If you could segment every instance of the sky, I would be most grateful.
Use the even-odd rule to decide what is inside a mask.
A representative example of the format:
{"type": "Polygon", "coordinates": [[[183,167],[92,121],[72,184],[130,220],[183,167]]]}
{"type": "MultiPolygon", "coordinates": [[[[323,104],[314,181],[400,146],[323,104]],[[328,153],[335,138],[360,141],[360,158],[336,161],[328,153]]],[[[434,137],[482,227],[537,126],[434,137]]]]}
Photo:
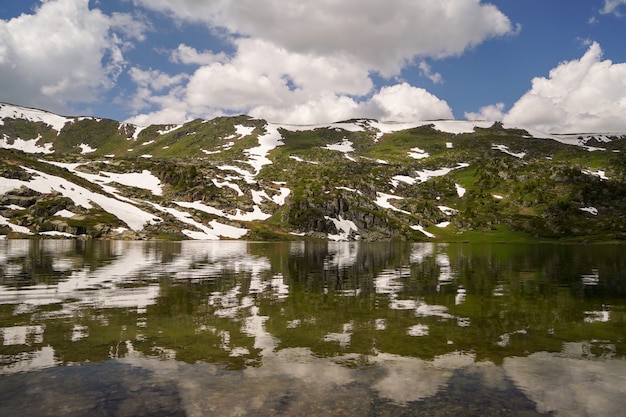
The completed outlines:
{"type": "Polygon", "coordinates": [[[373,118],[383,121],[407,121],[449,119],[498,121],[551,133],[626,132],[626,0],[289,0],[21,0],[0,0],[0,101],[70,115],[105,117],[140,125],[180,123],[197,118],[244,114],[278,123],[310,124],[327,123],[354,118],[373,118]]]}

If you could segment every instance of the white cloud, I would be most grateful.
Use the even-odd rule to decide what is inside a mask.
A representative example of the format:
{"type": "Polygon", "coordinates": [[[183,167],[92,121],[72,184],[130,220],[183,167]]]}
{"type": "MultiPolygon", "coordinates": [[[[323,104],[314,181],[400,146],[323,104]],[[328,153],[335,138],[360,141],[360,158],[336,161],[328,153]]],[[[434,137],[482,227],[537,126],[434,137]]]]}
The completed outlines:
{"type": "Polygon", "coordinates": [[[212,51],[200,52],[194,48],[181,43],[170,55],[170,59],[172,62],[185,64],[198,65],[205,65],[217,62],[222,62],[226,60],[226,55],[223,53],[214,54],[212,51]]]}
{"type": "Polygon", "coordinates": [[[351,98],[344,96],[340,96],[330,93],[324,93],[316,97],[290,106],[280,107],[275,107],[263,105],[253,108],[249,113],[252,117],[263,118],[272,121],[293,124],[311,124],[332,122],[349,119],[355,117],[363,117],[359,112],[360,105],[351,98]]]}
{"type": "MultiPolygon", "coordinates": [[[[181,97],[184,90],[182,83],[190,77],[183,73],[171,76],[158,70],[144,70],[134,67],[129,70],[129,75],[138,87],[135,93],[131,99],[124,102],[124,105],[129,107],[134,110],[138,111],[155,106],[176,105],[179,111],[183,111],[182,103],[176,103],[176,97],[181,97]],[[160,95],[155,93],[163,93],[160,95]]],[[[174,123],[174,121],[168,121],[167,123],[174,123]]],[[[163,121],[158,123],[166,123],[163,121]]]]}
{"type": "Polygon", "coordinates": [[[382,88],[370,97],[372,82],[364,68],[353,65],[342,57],[321,57],[287,52],[268,43],[256,40],[242,39],[239,44],[236,56],[230,60],[222,63],[214,63],[200,67],[188,79],[184,76],[168,76],[157,71],[131,70],[131,74],[138,87],[131,103],[136,109],[157,107],[156,111],[143,115],[138,115],[127,121],[138,124],[180,122],[198,117],[210,118],[224,113],[243,113],[277,122],[298,124],[325,123],[351,118],[364,117],[398,121],[444,119],[452,118],[452,112],[447,103],[424,90],[405,83],[382,88]],[[169,86],[174,87],[163,94],[158,93],[169,86]]]}
{"type": "Polygon", "coordinates": [[[326,123],[355,118],[367,117],[382,120],[406,122],[404,121],[452,119],[452,111],[446,102],[436,97],[424,89],[411,86],[407,82],[382,88],[370,98],[359,101],[349,97],[325,93],[305,101],[282,107],[261,106],[254,108],[249,112],[252,116],[285,123],[304,124],[326,123]]]}
{"type": "MultiPolygon", "coordinates": [[[[189,121],[190,117],[188,115],[186,108],[179,108],[176,106],[168,106],[153,112],[138,114],[126,120],[126,122],[139,126],[147,126],[155,124],[175,124],[182,123],[189,121]]],[[[218,117],[218,114],[214,115],[218,117]]]]}
{"type": "Polygon", "coordinates": [[[600,11],[601,14],[610,14],[612,13],[616,15],[620,16],[620,14],[617,9],[622,5],[626,5],[626,0],[605,0],[603,8],[600,11]]]}
{"type": "Polygon", "coordinates": [[[124,50],[131,46],[129,41],[142,40],[146,25],[127,14],[117,13],[109,16],[96,9],[89,9],[88,0],[48,0],[43,2],[30,14],[24,14],[7,21],[0,19],[0,96],[6,101],[38,106],[60,112],[69,111],[72,102],[89,102],[95,100],[98,94],[113,86],[117,78],[126,65],[123,54],[124,50]]]}
{"type": "MultiPolygon", "coordinates": [[[[366,69],[356,64],[344,55],[324,56],[309,54],[291,53],[271,43],[259,40],[242,38],[233,42],[237,52],[234,56],[203,65],[188,77],[184,75],[170,76],[154,71],[131,70],[131,77],[138,87],[130,103],[135,110],[155,107],[162,109],[142,118],[135,117],[129,121],[156,121],[156,116],[168,115],[164,106],[174,105],[176,109],[183,110],[187,118],[206,117],[224,112],[244,113],[281,122],[302,122],[333,121],[353,113],[348,110],[357,106],[356,102],[347,96],[364,96],[371,92],[373,84],[366,69]],[[161,90],[170,85],[175,86],[170,93],[161,94],[161,90]]],[[[184,47],[187,57],[196,57],[202,54],[190,47],[184,47]]]]}
{"type": "Polygon", "coordinates": [[[515,33],[517,29],[504,14],[491,4],[483,4],[478,0],[425,0],[410,2],[403,0],[390,0],[383,2],[376,0],[303,0],[287,3],[281,0],[239,0],[235,2],[200,2],[196,0],[182,0],[174,3],[167,0],[135,0],[147,8],[168,13],[178,18],[205,23],[212,27],[224,28],[230,33],[264,40],[293,52],[323,56],[346,55],[372,70],[378,71],[387,76],[395,75],[416,56],[442,57],[460,54],[490,38],[515,33]]]}
{"type": "Polygon", "coordinates": [[[452,112],[447,103],[423,89],[414,87],[405,83],[382,88],[370,98],[359,101],[349,97],[337,95],[328,92],[291,106],[280,107],[262,106],[254,108],[249,112],[252,116],[280,122],[298,124],[311,124],[332,122],[354,118],[372,118],[389,121],[406,121],[448,119],[453,118],[452,112]]]}
{"type": "Polygon", "coordinates": [[[144,70],[134,67],[129,70],[129,74],[134,82],[139,85],[145,87],[149,87],[154,90],[158,91],[181,83],[186,78],[187,78],[185,74],[180,74],[173,76],[164,73],[158,70],[144,70]]]}
{"type": "Polygon", "coordinates": [[[418,66],[422,75],[429,79],[434,83],[437,84],[443,83],[443,78],[440,73],[433,73],[429,64],[428,65],[425,61],[421,61],[418,66]]]}
{"type": "MultiPolygon", "coordinates": [[[[405,65],[413,65],[417,56],[439,58],[459,54],[489,38],[515,33],[515,29],[508,18],[493,5],[483,4],[478,0],[423,0],[419,2],[408,2],[404,0],[346,0],[342,2],[331,0],[301,0],[294,3],[275,0],[241,0],[237,2],[200,2],[196,0],[184,0],[174,3],[163,0],[134,0],[147,8],[164,12],[177,19],[203,23],[213,30],[224,30],[235,51],[230,56],[203,51],[181,44],[170,55],[170,61],[200,66],[182,84],[176,85],[170,93],[158,91],[155,85],[139,85],[132,103],[135,109],[148,111],[148,115],[139,115],[130,120],[158,121],[158,117],[173,115],[167,109],[175,109],[178,118],[207,117],[222,113],[245,113],[277,122],[294,123],[325,123],[353,117],[370,117],[387,120],[402,120],[454,118],[447,103],[424,90],[404,83],[373,91],[372,71],[387,77],[396,76],[405,65]]],[[[432,71],[427,63],[422,59],[418,65],[420,73],[435,83],[443,82],[441,74],[432,71]]]]}
{"type": "Polygon", "coordinates": [[[561,63],[550,71],[548,78],[539,77],[532,80],[532,88],[517,101],[502,121],[508,123],[531,127],[548,132],[607,132],[626,131],[626,70],[626,63],[613,64],[610,60],[602,60],[602,51],[599,44],[592,43],[584,55],[579,59],[561,63]]]}
{"type": "Polygon", "coordinates": [[[505,115],[503,111],[505,106],[504,103],[496,103],[498,104],[485,106],[481,108],[478,113],[472,112],[465,112],[464,117],[469,120],[501,121],[505,115]]]}
{"type": "Polygon", "coordinates": [[[372,98],[366,107],[370,110],[365,112],[367,117],[372,117],[385,120],[402,121],[449,119],[453,118],[452,112],[447,103],[421,88],[413,87],[406,83],[403,83],[392,86],[384,87],[376,94],[372,98]]]}

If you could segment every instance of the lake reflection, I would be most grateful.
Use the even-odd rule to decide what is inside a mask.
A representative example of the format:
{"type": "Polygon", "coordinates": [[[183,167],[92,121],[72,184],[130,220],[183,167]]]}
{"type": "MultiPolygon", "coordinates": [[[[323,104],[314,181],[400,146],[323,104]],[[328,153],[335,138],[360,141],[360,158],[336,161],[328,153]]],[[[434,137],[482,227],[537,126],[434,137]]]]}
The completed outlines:
{"type": "Polygon", "coordinates": [[[0,241],[0,416],[80,416],[84,415],[145,416],[335,415],[340,416],[491,416],[510,415],[617,416],[626,408],[626,259],[623,246],[495,245],[408,243],[256,243],[236,241],[204,242],[0,241]]]}

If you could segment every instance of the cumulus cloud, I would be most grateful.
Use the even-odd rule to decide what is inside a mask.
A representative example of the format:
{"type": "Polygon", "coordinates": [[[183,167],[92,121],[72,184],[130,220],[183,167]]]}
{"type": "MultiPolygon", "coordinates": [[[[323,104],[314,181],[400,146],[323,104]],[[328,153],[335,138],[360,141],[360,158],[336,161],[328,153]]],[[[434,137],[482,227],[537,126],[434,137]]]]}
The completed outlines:
{"type": "Polygon", "coordinates": [[[406,83],[403,83],[392,86],[384,87],[376,94],[372,98],[366,106],[369,110],[367,116],[387,120],[401,121],[422,120],[451,119],[453,118],[452,112],[447,103],[421,88],[413,87],[406,83]]]}
{"type": "Polygon", "coordinates": [[[490,38],[515,33],[518,28],[513,25],[507,16],[491,4],[483,4],[478,0],[422,0],[418,2],[408,2],[404,0],[346,0],[341,2],[329,0],[303,0],[287,3],[281,0],[240,0],[236,2],[200,2],[196,0],[183,0],[173,3],[166,0],[135,0],[147,8],[168,13],[176,18],[205,23],[212,27],[220,27],[232,34],[237,34],[270,42],[291,52],[329,56],[343,54],[386,76],[396,75],[402,67],[418,56],[442,57],[458,55],[490,38]]]}
{"type": "Polygon", "coordinates": [[[603,8],[600,11],[601,14],[615,14],[619,16],[620,14],[618,10],[618,8],[622,5],[626,5],[626,0],[605,0],[603,8]]]}
{"type": "Polygon", "coordinates": [[[222,53],[215,54],[211,51],[199,52],[194,48],[181,43],[177,48],[177,49],[172,52],[170,56],[170,61],[177,63],[195,65],[205,65],[226,60],[226,54],[222,53]]]}
{"type": "Polygon", "coordinates": [[[361,95],[368,93],[373,86],[367,70],[355,64],[344,56],[318,56],[309,54],[291,53],[271,43],[253,39],[240,39],[235,42],[237,49],[236,55],[227,61],[214,63],[200,67],[192,76],[187,87],[186,102],[190,105],[192,112],[199,113],[204,109],[219,108],[233,112],[249,112],[256,107],[271,108],[286,108],[304,106],[312,100],[338,94],[361,95]]]}
{"type": "Polygon", "coordinates": [[[504,113],[503,111],[505,106],[504,103],[496,103],[498,104],[485,106],[480,108],[479,112],[465,112],[464,116],[468,120],[475,120],[496,121],[500,121],[504,118],[504,113]]]}
{"type": "Polygon", "coordinates": [[[507,123],[531,127],[547,132],[609,132],[626,131],[626,69],[626,63],[614,64],[609,60],[602,60],[602,51],[599,44],[592,43],[584,55],[579,59],[561,63],[550,71],[548,78],[540,77],[532,79],[532,88],[518,100],[502,120],[507,123]]]}
{"type": "MultiPolygon", "coordinates": [[[[142,110],[141,103],[147,108],[160,107],[165,103],[175,103],[178,109],[186,108],[187,118],[206,117],[224,112],[231,113],[245,113],[282,122],[305,122],[332,121],[349,114],[348,109],[355,107],[356,103],[350,96],[363,96],[369,93],[374,86],[367,70],[344,55],[324,56],[290,52],[269,42],[256,39],[241,38],[233,42],[237,52],[230,58],[223,56],[213,62],[201,66],[190,76],[170,76],[152,71],[131,70],[131,74],[138,87],[131,102],[136,111],[142,110]],[[175,87],[166,101],[159,92],[168,82],[175,87]]],[[[177,52],[183,50],[190,61],[199,62],[195,58],[204,54],[186,45],[182,50],[179,45],[177,52]]],[[[155,117],[164,113],[158,112],[143,120],[155,121],[155,117]]]]}
{"type": "Polygon", "coordinates": [[[88,0],[49,0],[41,3],[32,14],[23,14],[8,21],[0,20],[0,94],[5,101],[33,105],[59,112],[70,111],[72,103],[94,101],[101,92],[112,87],[125,67],[124,51],[131,46],[130,42],[142,40],[146,25],[127,14],[119,13],[107,15],[96,9],[89,9],[88,0]]]}
{"type": "Polygon", "coordinates": [[[307,100],[283,107],[262,105],[251,109],[249,113],[251,116],[277,122],[292,124],[313,124],[344,120],[363,116],[359,113],[360,105],[353,99],[346,96],[341,96],[326,92],[307,100]]]}
{"type": "Polygon", "coordinates": [[[350,97],[335,95],[329,92],[313,97],[306,101],[290,106],[281,107],[277,106],[258,106],[249,112],[253,116],[270,120],[296,124],[306,124],[325,123],[354,118],[372,118],[389,121],[404,121],[427,120],[449,119],[453,118],[451,110],[447,103],[421,88],[413,87],[406,83],[381,88],[369,99],[356,100],[350,97]]]}
{"type": "Polygon", "coordinates": [[[418,66],[421,74],[432,81],[433,83],[438,84],[443,83],[443,78],[441,74],[439,73],[433,73],[429,64],[424,61],[421,61],[418,66]]]}
{"type": "MultiPolygon", "coordinates": [[[[129,105],[138,112],[148,110],[147,114],[140,114],[127,121],[138,124],[182,122],[197,117],[209,118],[221,114],[243,113],[277,122],[302,124],[331,122],[356,117],[369,117],[386,120],[406,120],[452,118],[452,112],[447,103],[424,90],[405,83],[382,88],[378,91],[373,91],[373,84],[367,70],[344,55],[324,56],[290,52],[269,42],[256,39],[241,38],[235,41],[236,51],[233,56],[201,66],[190,76],[182,74],[171,76],[155,70],[130,69],[131,77],[138,87],[129,105]],[[159,119],[166,116],[177,118],[167,120],[159,119]]],[[[186,54],[194,57],[202,54],[189,47],[185,47],[186,54]]]]}

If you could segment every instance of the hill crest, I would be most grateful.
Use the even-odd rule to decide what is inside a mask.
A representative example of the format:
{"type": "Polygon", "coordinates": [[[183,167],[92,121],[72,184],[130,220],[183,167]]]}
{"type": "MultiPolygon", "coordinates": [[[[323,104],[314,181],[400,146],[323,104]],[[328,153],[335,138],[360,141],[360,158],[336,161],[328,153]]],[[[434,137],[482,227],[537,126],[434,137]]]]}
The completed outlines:
{"type": "Polygon", "coordinates": [[[497,123],[444,120],[401,123],[359,119],[320,125],[302,126],[272,123],[246,116],[221,117],[211,120],[195,120],[182,124],[141,127],[106,119],[61,116],[40,110],[0,103],[0,176],[0,235],[111,238],[228,239],[296,239],[307,238],[337,240],[450,240],[558,238],[611,240],[624,238],[626,197],[623,151],[626,135],[549,135],[497,123]]]}

